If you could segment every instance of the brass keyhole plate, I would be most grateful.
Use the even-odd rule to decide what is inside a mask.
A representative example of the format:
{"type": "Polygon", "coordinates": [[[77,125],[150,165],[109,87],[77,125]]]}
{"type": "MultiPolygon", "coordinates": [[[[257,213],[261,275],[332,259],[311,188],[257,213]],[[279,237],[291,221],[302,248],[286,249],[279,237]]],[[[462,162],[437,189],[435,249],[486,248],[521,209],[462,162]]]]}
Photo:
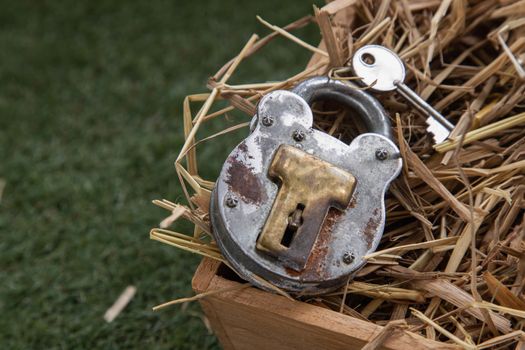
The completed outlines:
{"type": "Polygon", "coordinates": [[[277,150],[269,167],[268,176],[280,183],[279,190],[269,215],[257,242],[257,249],[264,251],[280,259],[285,266],[299,272],[304,269],[313,247],[330,208],[337,208],[343,210],[349,206],[355,183],[355,177],[348,172],[290,145],[282,145],[277,150]],[[287,237],[287,245],[282,244],[285,234],[291,227],[293,231],[293,237],[287,237]]]}

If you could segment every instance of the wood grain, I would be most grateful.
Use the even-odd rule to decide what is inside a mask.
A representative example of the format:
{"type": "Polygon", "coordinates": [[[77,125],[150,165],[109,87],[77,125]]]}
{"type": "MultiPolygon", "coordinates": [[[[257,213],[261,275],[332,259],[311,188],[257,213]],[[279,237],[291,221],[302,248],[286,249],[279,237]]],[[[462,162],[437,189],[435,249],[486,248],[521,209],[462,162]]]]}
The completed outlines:
{"type": "MultiPolygon", "coordinates": [[[[383,327],[330,310],[302,302],[289,300],[281,296],[263,291],[256,288],[249,288],[242,290],[217,294],[201,300],[201,305],[224,349],[240,350],[244,349],[271,350],[281,349],[285,350],[300,349],[356,350],[360,349],[381,332],[383,327]]],[[[221,262],[205,258],[199,266],[194,276],[192,286],[197,293],[234,287],[239,283],[216,275],[221,262]]],[[[458,347],[426,339],[410,332],[399,330],[385,341],[380,349],[458,349],[458,347]]]]}

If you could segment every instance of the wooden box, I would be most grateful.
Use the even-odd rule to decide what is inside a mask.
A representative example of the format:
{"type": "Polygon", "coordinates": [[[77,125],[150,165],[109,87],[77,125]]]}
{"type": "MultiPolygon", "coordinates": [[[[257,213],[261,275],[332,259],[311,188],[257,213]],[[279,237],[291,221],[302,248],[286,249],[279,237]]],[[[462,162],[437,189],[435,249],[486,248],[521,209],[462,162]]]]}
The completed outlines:
{"type": "MultiPolygon", "coordinates": [[[[213,329],[224,349],[228,350],[261,349],[277,350],[284,349],[313,349],[343,349],[347,350],[360,349],[377,335],[383,327],[317,306],[297,301],[292,301],[282,296],[263,291],[253,287],[234,291],[214,294],[200,300],[203,309],[210,322],[213,329]]],[[[205,257],[199,266],[193,278],[192,285],[195,292],[200,293],[233,288],[241,283],[235,278],[234,274],[219,262],[205,257]]],[[[400,349],[405,350],[428,349],[458,349],[454,346],[430,340],[407,331],[397,331],[383,343],[382,349],[400,349]]]]}

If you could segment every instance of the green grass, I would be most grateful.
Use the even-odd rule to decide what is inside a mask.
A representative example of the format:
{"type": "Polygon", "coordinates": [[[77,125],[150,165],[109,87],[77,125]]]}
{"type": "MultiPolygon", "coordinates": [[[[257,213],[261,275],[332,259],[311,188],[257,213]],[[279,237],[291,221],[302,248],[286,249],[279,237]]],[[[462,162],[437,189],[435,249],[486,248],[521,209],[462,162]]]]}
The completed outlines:
{"type": "MultiPolygon", "coordinates": [[[[152,306],[174,298],[191,295],[190,279],[200,258],[148,239],[148,233],[167,213],[151,204],[155,198],[182,199],[181,189],[176,179],[173,162],[182,143],[182,99],[186,94],[204,91],[207,77],[240,50],[252,32],[268,33],[254,18],[257,13],[274,23],[283,25],[311,12],[310,1],[185,1],[116,2],[110,1],[69,2],[63,1],[2,1],[0,16],[0,179],[7,181],[0,208],[0,348],[5,349],[170,349],[216,349],[218,344],[201,323],[198,303],[152,313],[152,306]],[[108,324],[101,317],[128,284],[138,286],[137,295],[114,323],[108,324]]],[[[281,79],[301,70],[310,55],[282,38],[242,65],[233,82],[248,82],[281,79]]],[[[216,173],[231,146],[238,141],[227,138],[222,147],[202,148],[200,163],[203,175],[210,178],[216,173]]],[[[318,33],[313,26],[300,34],[314,44],[318,33]]],[[[189,225],[177,225],[178,230],[190,230],[189,225]]]]}

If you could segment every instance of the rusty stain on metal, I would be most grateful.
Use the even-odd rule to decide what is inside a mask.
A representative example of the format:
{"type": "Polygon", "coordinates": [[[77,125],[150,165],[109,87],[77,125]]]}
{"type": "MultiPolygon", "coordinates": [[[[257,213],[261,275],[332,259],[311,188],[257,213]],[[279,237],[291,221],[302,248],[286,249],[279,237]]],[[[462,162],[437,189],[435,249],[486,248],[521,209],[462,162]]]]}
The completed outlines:
{"type": "MultiPolygon", "coordinates": [[[[238,160],[237,155],[235,156],[230,156],[227,161],[230,166],[227,173],[227,177],[225,182],[229,185],[230,190],[243,198],[246,202],[257,205],[267,200],[266,192],[258,177],[253,173],[253,168],[248,166],[243,162],[238,160]]],[[[246,145],[243,143],[238,147],[243,153],[247,153],[246,145]]]]}
{"type": "Polygon", "coordinates": [[[241,142],[243,143],[239,144],[238,149],[249,158],[253,158],[253,156],[249,153],[248,148],[246,144],[246,142],[241,142]]]}
{"type": "Polygon", "coordinates": [[[303,274],[303,279],[309,279],[318,280],[324,278],[326,271],[326,256],[328,255],[330,246],[332,229],[339,218],[344,212],[332,207],[329,210],[325,218],[324,223],[320,231],[307,263],[307,268],[303,274]]]}
{"type": "Polygon", "coordinates": [[[354,193],[350,201],[347,209],[350,208],[355,208],[355,207],[357,203],[357,198],[359,194],[357,191],[356,193],[354,193]]]}
{"type": "Polygon", "coordinates": [[[378,208],[374,208],[372,215],[368,221],[363,232],[364,237],[367,244],[367,248],[369,249],[371,248],[379,226],[381,222],[380,218],[378,216],[379,212],[380,212],[378,208]]]}

